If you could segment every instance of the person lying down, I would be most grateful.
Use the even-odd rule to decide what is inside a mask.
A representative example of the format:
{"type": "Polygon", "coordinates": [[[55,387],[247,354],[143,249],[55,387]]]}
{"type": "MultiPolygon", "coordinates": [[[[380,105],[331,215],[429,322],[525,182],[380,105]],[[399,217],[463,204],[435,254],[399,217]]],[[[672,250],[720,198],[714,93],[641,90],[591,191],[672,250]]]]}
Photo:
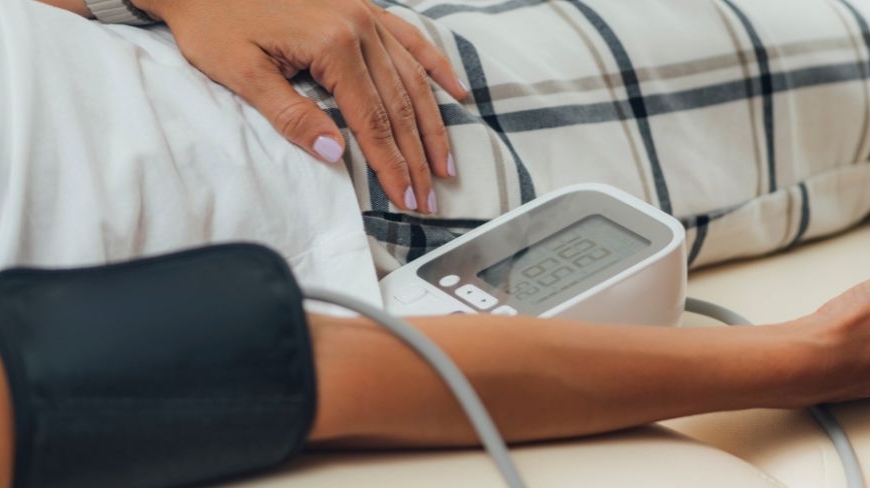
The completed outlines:
{"type": "MultiPolygon", "coordinates": [[[[637,50],[643,39],[625,37],[617,1],[543,2],[518,13],[545,43],[550,34],[578,39],[579,51],[535,50],[543,68],[523,81],[504,59],[528,53],[501,33],[519,21],[507,11],[425,1],[383,8],[363,0],[237,2],[136,0],[136,15],[166,21],[157,27],[104,26],[89,20],[88,4],[77,0],[11,0],[0,3],[0,265],[66,267],[121,261],[206,244],[239,240],[262,242],[276,249],[303,285],[322,285],[375,302],[376,272],[384,273],[464,229],[563,184],[595,180],[616,184],[682,218],[689,228],[695,265],[783,247],[855,222],[867,209],[858,188],[867,177],[866,113],[842,110],[836,140],[809,137],[802,123],[826,107],[805,103],[798,85],[838,96],[855,91],[843,18],[856,22],[868,5],[802,0],[816,28],[830,28],[820,42],[766,39],[777,47],[760,76],[747,66],[745,40],[758,34],[752,23],[772,21],[752,2],[681,2],[718,45],[696,58],[652,63],[637,50]],[[809,218],[818,199],[849,211],[821,220],[809,218]],[[785,128],[771,106],[790,96],[790,122],[785,128]],[[748,229],[746,242],[736,248],[721,237],[736,229],[748,229]],[[433,92],[421,89],[424,70],[439,87],[433,92]],[[470,15],[489,15],[492,22],[469,22],[470,15]],[[580,61],[557,63],[561,54],[580,61]],[[335,283],[336,269],[349,279],[335,283]],[[771,228],[754,229],[764,219],[771,228]]],[[[624,327],[526,317],[454,316],[409,319],[451,356],[469,378],[510,443],[581,436],[694,413],[755,407],[794,407],[870,396],[870,284],[864,283],[834,299],[812,315],[758,328],[715,329],[624,327]]],[[[300,444],[322,447],[468,446],[478,442],[455,401],[435,375],[400,343],[362,319],[311,313],[294,323],[306,336],[299,349],[310,353],[311,418],[299,420],[300,444]]],[[[31,461],[42,447],[15,425],[31,413],[20,410],[20,367],[8,367],[18,348],[8,322],[0,322],[4,366],[15,384],[0,386],[0,473],[6,486],[35,486],[68,473],[40,471],[31,461]]],[[[205,471],[164,484],[194,483],[236,473],[205,471]]],[[[86,487],[102,473],[79,471],[74,482],[86,487]]]]}

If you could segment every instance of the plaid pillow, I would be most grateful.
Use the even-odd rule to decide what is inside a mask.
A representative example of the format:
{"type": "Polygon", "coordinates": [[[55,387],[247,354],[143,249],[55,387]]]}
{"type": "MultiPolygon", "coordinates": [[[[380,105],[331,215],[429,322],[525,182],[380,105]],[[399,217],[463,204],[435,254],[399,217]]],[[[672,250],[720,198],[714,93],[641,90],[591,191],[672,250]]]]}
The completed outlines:
{"type": "MultiPolygon", "coordinates": [[[[523,0],[477,1],[410,0],[381,3],[415,25],[449,56],[474,95],[461,105],[437,89],[460,177],[455,182],[436,181],[440,212],[437,219],[401,215],[391,206],[352,137],[346,162],[352,175],[379,272],[386,272],[446,242],[474,226],[549,191],[571,183],[594,181],[615,185],[680,218],[688,230],[689,260],[695,266],[771,252],[854,225],[870,213],[870,68],[868,64],[870,0],[523,0]]],[[[333,100],[308,80],[297,84],[343,124],[333,100]]]]}

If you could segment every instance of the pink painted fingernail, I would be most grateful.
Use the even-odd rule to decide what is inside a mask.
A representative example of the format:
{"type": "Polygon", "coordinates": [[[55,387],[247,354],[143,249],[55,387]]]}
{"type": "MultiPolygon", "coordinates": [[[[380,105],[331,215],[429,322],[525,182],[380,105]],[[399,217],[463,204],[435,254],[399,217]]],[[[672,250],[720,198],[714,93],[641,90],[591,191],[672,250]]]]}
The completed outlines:
{"type": "Polygon", "coordinates": [[[456,170],[455,164],[453,159],[452,154],[448,154],[447,163],[447,171],[450,177],[455,177],[457,173],[456,170]]]}
{"type": "Polygon", "coordinates": [[[326,136],[319,136],[316,140],[313,146],[314,151],[322,158],[328,162],[335,163],[339,161],[344,151],[341,145],[333,138],[326,136]]]}
{"type": "Polygon", "coordinates": [[[459,78],[457,78],[457,82],[462,89],[467,93],[471,92],[470,91],[467,85],[459,78]]]}
{"type": "Polygon", "coordinates": [[[434,190],[430,190],[430,192],[428,198],[428,208],[429,212],[433,214],[437,213],[438,205],[437,207],[437,202],[434,190]]]}
{"type": "Polygon", "coordinates": [[[410,186],[406,190],[404,198],[405,200],[405,205],[407,209],[412,210],[417,210],[418,206],[413,190],[410,186]]]}

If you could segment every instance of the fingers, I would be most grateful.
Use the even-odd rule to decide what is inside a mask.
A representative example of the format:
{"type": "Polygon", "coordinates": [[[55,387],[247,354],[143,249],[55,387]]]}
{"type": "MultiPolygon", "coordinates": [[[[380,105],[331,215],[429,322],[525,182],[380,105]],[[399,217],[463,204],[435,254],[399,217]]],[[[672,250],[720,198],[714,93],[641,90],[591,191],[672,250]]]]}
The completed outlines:
{"type": "Polygon", "coordinates": [[[402,209],[430,213],[437,213],[437,203],[432,187],[432,170],[439,176],[449,177],[455,174],[446,134],[438,107],[424,71],[405,49],[385,30],[380,28],[374,19],[370,19],[367,28],[357,31],[355,36],[335,36],[333,43],[339,56],[331,56],[318,67],[312,66],[312,74],[325,86],[330,88],[350,128],[356,136],[371,168],[376,172],[382,187],[393,204],[402,209]]]}
{"type": "MultiPolygon", "coordinates": [[[[415,90],[416,98],[409,92],[402,77],[398,72],[393,60],[379,38],[365,43],[363,47],[363,53],[370,68],[372,78],[386,109],[395,141],[405,161],[410,176],[418,211],[423,212],[433,212],[437,206],[432,190],[431,171],[422,142],[422,136],[417,124],[417,110],[427,103],[431,106],[435,103],[430,94],[421,97],[420,90],[415,90]]],[[[400,66],[405,63],[398,62],[400,66]]]]}
{"type": "Polygon", "coordinates": [[[386,29],[410,54],[416,60],[420,63],[432,79],[456,100],[464,100],[468,95],[468,89],[457,75],[448,59],[429,41],[425,38],[417,28],[400,18],[369,2],[369,7],[373,12],[378,20],[386,29]]]}
{"type": "Polygon", "coordinates": [[[263,114],[282,135],[317,158],[329,163],[339,162],[344,151],[344,141],[338,128],[331,118],[311,100],[299,94],[295,91],[282,73],[282,68],[260,49],[253,46],[249,49],[241,50],[235,57],[235,62],[227,63],[235,68],[232,74],[224,78],[220,75],[212,77],[238,94],[263,114]]]}
{"type": "Polygon", "coordinates": [[[431,189],[431,182],[418,181],[413,187],[407,161],[396,140],[394,125],[412,134],[402,138],[402,143],[408,153],[419,179],[422,150],[413,148],[408,138],[419,137],[415,127],[410,126],[407,121],[410,116],[413,121],[413,107],[409,112],[407,96],[400,93],[401,83],[393,68],[373,53],[374,60],[369,61],[364,57],[362,44],[355,42],[344,42],[336,48],[341,52],[341,57],[333,59],[331,64],[322,70],[321,74],[314,73],[325,86],[330,86],[337,103],[349,127],[354,134],[372,169],[376,174],[386,195],[397,208],[413,211],[421,209],[417,190],[423,191],[427,183],[431,189]],[[382,95],[399,102],[390,109],[382,99],[382,95]],[[384,87],[381,91],[376,85],[376,78],[384,87]],[[371,71],[367,65],[372,62],[371,71]]]}
{"type": "Polygon", "coordinates": [[[410,25],[363,0],[355,1],[325,1],[306,4],[291,17],[250,15],[246,23],[234,18],[220,18],[226,25],[217,38],[210,29],[200,29],[200,24],[175,21],[173,30],[187,48],[184,52],[200,69],[241,96],[263,114],[281,134],[318,158],[330,162],[337,162],[345,150],[345,142],[334,122],[312,101],[298,94],[286,80],[302,69],[308,69],[316,81],[334,95],[337,104],[391,203],[402,210],[436,213],[437,205],[432,187],[432,175],[448,178],[456,173],[439,107],[429,84],[429,73],[457,99],[467,95],[445,57],[410,25]]]}
{"type": "Polygon", "coordinates": [[[448,178],[456,176],[456,171],[450,151],[447,131],[444,126],[436,99],[430,87],[426,70],[387,32],[381,32],[384,45],[392,59],[396,61],[395,65],[404,86],[413,103],[416,119],[416,126],[420,132],[430,168],[437,175],[443,178],[448,178]]]}

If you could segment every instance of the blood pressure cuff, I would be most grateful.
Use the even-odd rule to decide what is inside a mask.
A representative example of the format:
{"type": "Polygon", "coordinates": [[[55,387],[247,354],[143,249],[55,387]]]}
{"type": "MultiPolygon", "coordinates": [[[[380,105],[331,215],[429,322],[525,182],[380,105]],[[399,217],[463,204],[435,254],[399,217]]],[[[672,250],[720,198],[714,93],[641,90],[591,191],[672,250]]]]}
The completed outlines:
{"type": "Polygon", "coordinates": [[[282,257],[260,246],[240,244],[220,246],[105,267],[60,271],[17,269],[0,273],[0,349],[11,387],[15,421],[15,449],[14,487],[147,487],[176,486],[254,471],[284,462],[299,451],[309,432],[315,408],[315,386],[311,347],[299,289],[282,257]]]}

